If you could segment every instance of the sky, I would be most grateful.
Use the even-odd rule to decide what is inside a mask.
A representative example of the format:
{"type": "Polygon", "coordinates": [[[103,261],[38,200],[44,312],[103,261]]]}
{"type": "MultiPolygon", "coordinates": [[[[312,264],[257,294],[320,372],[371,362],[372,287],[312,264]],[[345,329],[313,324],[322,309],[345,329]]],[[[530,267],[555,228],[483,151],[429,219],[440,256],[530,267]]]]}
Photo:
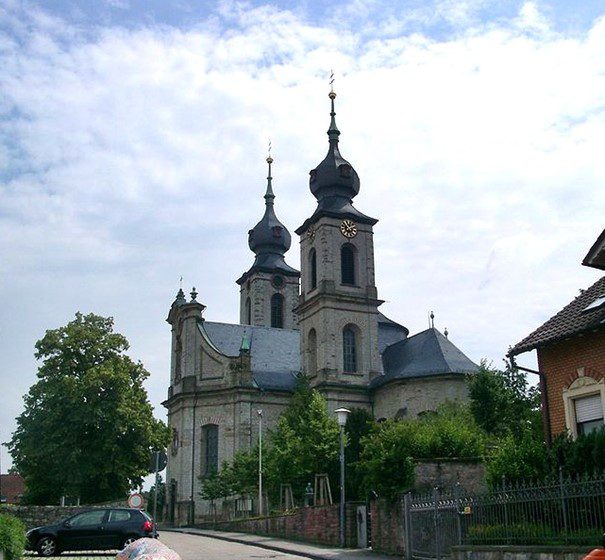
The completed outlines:
{"type": "MultiPolygon", "coordinates": [[[[0,11],[0,441],[9,441],[23,404],[22,397],[37,377],[33,346],[46,330],[63,326],[79,311],[115,317],[115,328],[131,341],[130,355],[150,371],[147,388],[157,416],[163,419],[169,377],[170,327],[165,321],[182,276],[186,292],[195,285],[209,321],[239,321],[238,277],[253,264],[246,233],[263,215],[267,146],[271,138],[276,213],[291,233],[312,214],[316,203],[308,189],[308,172],[322,160],[327,150],[329,74],[333,68],[341,152],[361,176],[361,191],[354,201],[359,210],[380,220],[375,227],[376,280],[383,313],[417,333],[427,328],[429,311],[435,312],[435,325],[475,362],[485,359],[499,367],[507,351],[601,276],[579,263],[604,227],[605,141],[605,7],[601,1],[382,0],[261,2],[164,0],[3,0],[0,11]]],[[[296,238],[286,260],[300,267],[296,238]]],[[[11,464],[6,449],[1,447],[2,473],[11,464]]],[[[522,356],[519,363],[535,368],[535,356],[522,356]]]]}

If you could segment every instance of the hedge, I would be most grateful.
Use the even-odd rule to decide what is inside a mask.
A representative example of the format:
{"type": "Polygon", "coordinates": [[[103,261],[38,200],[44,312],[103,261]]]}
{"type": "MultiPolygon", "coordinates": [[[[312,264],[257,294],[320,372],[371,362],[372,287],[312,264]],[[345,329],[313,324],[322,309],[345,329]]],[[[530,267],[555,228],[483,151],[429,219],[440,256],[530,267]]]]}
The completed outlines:
{"type": "Polygon", "coordinates": [[[22,556],[26,540],[26,533],[24,524],[18,519],[12,516],[0,514],[0,550],[4,552],[6,560],[19,560],[22,556]]]}

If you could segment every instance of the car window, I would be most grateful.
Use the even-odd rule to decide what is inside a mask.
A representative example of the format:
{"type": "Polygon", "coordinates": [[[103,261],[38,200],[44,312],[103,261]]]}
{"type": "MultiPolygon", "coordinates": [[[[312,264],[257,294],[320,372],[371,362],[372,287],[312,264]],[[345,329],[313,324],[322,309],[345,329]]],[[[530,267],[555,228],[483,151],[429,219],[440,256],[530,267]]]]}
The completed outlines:
{"type": "Polygon", "coordinates": [[[70,520],[71,525],[75,527],[81,526],[100,525],[102,522],[105,514],[105,510],[93,510],[77,515],[70,520]]]}
{"type": "Polygon", "coordinates": [[[111,523],[121,522],[128,521],[131,517],[129,512],[125,510],[110,510],[108,522],[111,523]]]}

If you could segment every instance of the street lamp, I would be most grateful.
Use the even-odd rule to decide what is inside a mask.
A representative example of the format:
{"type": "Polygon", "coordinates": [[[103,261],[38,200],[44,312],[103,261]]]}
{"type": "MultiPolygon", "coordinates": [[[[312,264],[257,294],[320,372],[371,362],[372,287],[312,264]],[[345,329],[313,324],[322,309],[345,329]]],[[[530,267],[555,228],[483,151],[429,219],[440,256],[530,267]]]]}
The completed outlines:
{"type": "Polygon", "coordinates": [[[341,548],[345,548],[345,468],[344,445],[344,430],[350,410],[344,408],[340,408],[335,410],[337,416],[337,420],[340,427],[340,544],[341,548]]]}

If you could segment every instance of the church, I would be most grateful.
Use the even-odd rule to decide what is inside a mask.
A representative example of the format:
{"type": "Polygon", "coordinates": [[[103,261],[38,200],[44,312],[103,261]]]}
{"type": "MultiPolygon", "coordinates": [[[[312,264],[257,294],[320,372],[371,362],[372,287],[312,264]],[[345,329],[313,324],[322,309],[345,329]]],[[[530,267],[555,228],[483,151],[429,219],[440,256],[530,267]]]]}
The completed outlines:
{"type": "Polygon", "coordinates": [[[291,243],[291,234],[277,217],[272,182],[271,157],[267,158],[268,168],[264,216],[248,233],[248,244],[255,257],[251,267],[237,279],[240,301],[240,322],[235,324],[206,321],[195,288],[188,299],[180,289],[166,318],[172,329],[170,384],[164,405],[168,410],[168,423],[173,435],[167,470],[167,518],[177,523],[193,522],[208,514],[208,505],[199,497],[200,475],[211,473],[238,451],[251,449],[258,440],[260,422],[264,433],[271,428],[288,404],[298,376],[304,374],[326,399],[330,412],[340,407],[367,409],[375,419],[412,418],[446,401],[467,399],[466,376],[478,367],[434,326],[411,337],[407,328],[383,315],[375,279],[373,229],[379,220],[362,213],[352,203],[360,188],[360,180],[353,166],[341,156],[335,114],[335,92],[329,92],[331,106],[327,156],[309,173],[309,189],[318,202],[315,211],[295,231],[300,240],[300,272],[285,262],[291,243]]]}

